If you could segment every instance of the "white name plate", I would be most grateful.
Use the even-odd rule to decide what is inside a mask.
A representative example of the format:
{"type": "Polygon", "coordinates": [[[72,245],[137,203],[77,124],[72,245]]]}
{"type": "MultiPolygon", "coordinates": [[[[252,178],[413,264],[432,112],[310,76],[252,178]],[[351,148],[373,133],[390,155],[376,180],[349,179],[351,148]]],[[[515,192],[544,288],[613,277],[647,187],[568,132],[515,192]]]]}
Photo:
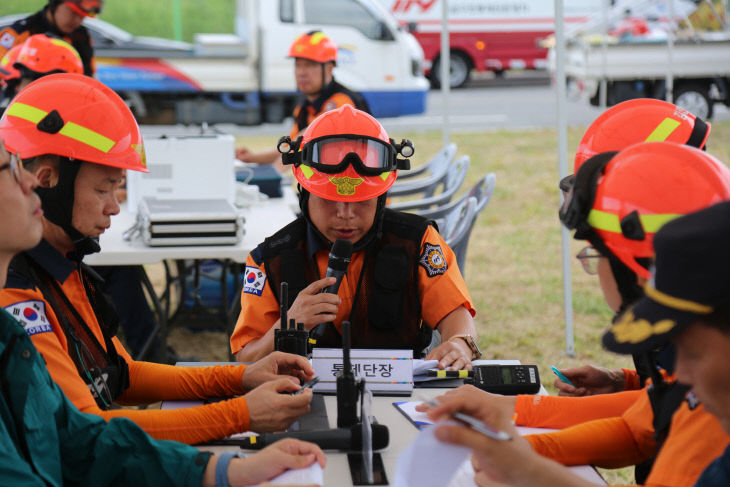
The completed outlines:
{"type": "MultiPolygon", "coordinates": [[[[367,386],[374,394],[405,394],[410,395],[413,389],[413,350],[375,349],[352,349],[350,354],[353,371],[357,379],[362,378],[366,380],[367,386]]],[[[314,392],[332,393],[336,392],[336,377],[343,369],[342,349],[336,348],[313,348],[312,363],[315,374],[321,381],[314,386],[314,392]]]]}

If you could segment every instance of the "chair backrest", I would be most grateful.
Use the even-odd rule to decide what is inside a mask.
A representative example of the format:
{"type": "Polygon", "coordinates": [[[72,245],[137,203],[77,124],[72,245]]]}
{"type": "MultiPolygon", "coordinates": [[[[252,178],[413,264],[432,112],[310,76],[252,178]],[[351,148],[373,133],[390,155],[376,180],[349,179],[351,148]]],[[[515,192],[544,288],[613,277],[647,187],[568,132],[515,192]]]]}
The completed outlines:
{"type": "Polygon", "coordinates": [[[477,218],[480,212],[483,211],[491,199],[496,182],[496,177],[493,173],[489,173],[476,185],[467,194],[467,198],[475,201],[475,210],[469,219],[466,218],[459,223],[458,227],[453,230],[450,240],[447,242],[456,255],[459,266],[463,276],[465,274],[465,270],[467,249],[471,234],[477,218]]]}
{"type": "Polygon", "coordinates": [[[398,180],[410,179],[417,176],[421,176],[427,173],[434,173],[434,168],[438,168],[442,166],[443,161],[450,162],[452,161],[456,153],[457,147],[453,142],[445,146],[427,162],[419,166],[406,171],[401,171],[398,175],[398,180]]]}
{"type": "MultiPolygon", "coordinates": [[[[448,169],[443,181],[443,189],[440,193],[433,195],[428,195],[422,199],[391,203],[389,206],[392,210],[405,211],[416,209],[428,209],[432,207],[448,203],[461,186],[466,176],[470,161],[469,156],[463,156],[458,159],[449,165],[448,169]]],[[[388,192],[389,196],[393,196],[392,192],[388,192]]]]}
{"type": "Polygon", "coordinates": [[[449,150],[448,153],[443,150],[439,153],[443,156],[432,159],[427,165],[421,167],[428,167],[428,171],[421,171],[421,174],[427,174],[423,177],[417,178],[411,178],[403,181],[405,175],[411,171],[399,171],[398,178],[389,191],[389,196],[399,196],[423,193],[423,197],[428,197],[433,196],[439,186],[444,185],[456,149],[456,145],[450,144],[449,149],[453,146],[453,150],[449,150]]]}

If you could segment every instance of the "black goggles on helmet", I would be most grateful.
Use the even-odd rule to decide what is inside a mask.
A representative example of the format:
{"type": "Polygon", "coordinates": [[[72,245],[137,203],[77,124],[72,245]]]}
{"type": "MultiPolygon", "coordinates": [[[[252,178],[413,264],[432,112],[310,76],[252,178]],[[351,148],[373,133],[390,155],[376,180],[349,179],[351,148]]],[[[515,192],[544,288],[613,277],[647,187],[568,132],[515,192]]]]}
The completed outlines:
{"type": "Polygon", "coordinates": [[[281,137],[276,147],[282,155],[283,165],[292,164],[297,167],[303,164],[323,173],[337,174],[342,172],[351,164],[359,174],[367,176],[376,176],[385,172],[410,169],[410,162],[408,158],[414,154],[414,148],[411,141],[404,139],[397,145],[392,138],[389,144],[377,138],[362,135],[348,134],[318,137],[307,142],[304,146],[300,148],[302,140],[301,136],[294,141],[288,136],[281,137]],[[399,155],[406,159],[398,159],[399,155]]]}

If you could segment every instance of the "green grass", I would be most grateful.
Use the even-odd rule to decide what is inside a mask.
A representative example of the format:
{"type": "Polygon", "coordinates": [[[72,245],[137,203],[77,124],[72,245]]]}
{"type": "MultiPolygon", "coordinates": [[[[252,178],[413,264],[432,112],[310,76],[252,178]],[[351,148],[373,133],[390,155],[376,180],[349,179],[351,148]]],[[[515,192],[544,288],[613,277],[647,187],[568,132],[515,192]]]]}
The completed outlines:
{"type": "MultiPolygon", "coordinates": [[[[130,0],[106,0],[100,18],[136,35],[169,38],[174,38],[173,4],[180,3],[183,40],[191,42],[195,32],[212,33],[228,33],[234,31],[235,0],[178,0],[158,0],[152,1],[130,0]]],[[[0,5],[0,16],[19,13],[33,13],[47,4],[47,0],[3,0],[0,5]]]]}

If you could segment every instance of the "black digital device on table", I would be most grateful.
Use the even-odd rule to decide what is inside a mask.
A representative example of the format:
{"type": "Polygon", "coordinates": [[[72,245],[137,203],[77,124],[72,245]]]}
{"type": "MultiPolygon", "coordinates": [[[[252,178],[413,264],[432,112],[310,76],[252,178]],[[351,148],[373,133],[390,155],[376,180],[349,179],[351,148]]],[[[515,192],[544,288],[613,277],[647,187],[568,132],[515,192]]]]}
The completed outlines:
{"type": "Polygon", "coordinates": [[[475,365],[473,368],[473,376],[464,382],[473,384],[474,386],[491,393],[506,395],[529,394],[534,394],[540,391],[540,380],[537,366],[533,365],[475,365]]]}

